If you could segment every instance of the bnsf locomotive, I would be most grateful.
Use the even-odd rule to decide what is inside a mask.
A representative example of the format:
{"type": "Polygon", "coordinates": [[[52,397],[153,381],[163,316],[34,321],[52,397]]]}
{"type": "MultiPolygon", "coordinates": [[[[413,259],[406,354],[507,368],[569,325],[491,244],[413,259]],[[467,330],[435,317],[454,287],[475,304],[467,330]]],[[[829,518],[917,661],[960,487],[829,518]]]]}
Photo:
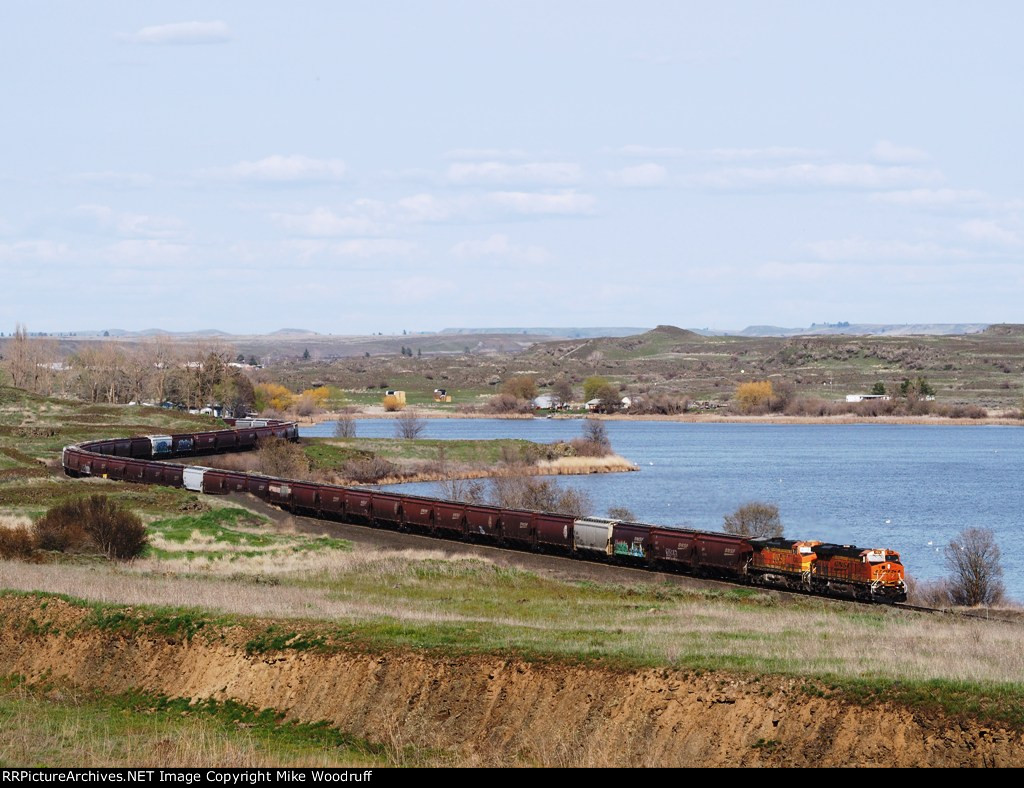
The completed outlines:
{"type": "Polygon", "coordinates": [[[898,552],[887,550],[775,538],[747,538],[734,535],[592,517],[576,518],[566,515],[463,503],[361,488],[317,483],[166,462],[173,458],[254,449],[267,437],[298,440],[297,424],[273,420],[239,419],[228,421],[235,429],[93,441],[65,448],[61,458],[66,474],[181,487],[209,494],[246,492],[301,515],[366,525],[414,531],[437,537],[482,541],[515,548],[612,561],[628,565],[730,579],[746,583],[870,601],[898,602],[907,599],[904,572],[898,552]]]}

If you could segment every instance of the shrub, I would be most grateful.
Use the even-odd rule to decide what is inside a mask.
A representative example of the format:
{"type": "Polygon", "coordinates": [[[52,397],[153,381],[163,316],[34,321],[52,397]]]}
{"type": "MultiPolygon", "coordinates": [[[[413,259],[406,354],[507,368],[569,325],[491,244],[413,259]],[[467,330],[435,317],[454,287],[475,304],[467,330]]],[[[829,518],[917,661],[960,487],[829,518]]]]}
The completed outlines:
{"type": "Polygon", "coordinates": [[[735,394],[735,400],[740,411],[745,414],[758,413],[763,413],[767,411],[773,395],[773,388],[770,380],[742,383],[737,386],[735,394]]]}
{"type": "Polygon", "coordinates": [[[689,400],[685,397],[681,397],[665,393],[656,394],[633,398],[630,408],[630,413],[641,414],[664,415],[677,415],[687,412],[689,405],[689,400]]]}
{"type": "Polygon", "coordinates": [[[399,467],[391,462],[378,457],[346,461],[341,469],[341,473],[344,478],[358,483],[375,483],[385,478],[393,478],[399,475],[399,467]]]}
{"type": "Polygon", "coordinates": [[[562,489],[551,480],[525,476],[504,476],[491,479],[491,498],[493,504],[504,508],[521,509],[567,514],[576,517],[586,516],[592,512],[593,508],[592,502],[587,494],[573,488],[562,489]]]}
{"type": "Polygon", "coordinates": [[[397,397],[393,395],[386,395],[383,400],[383,406],[386,412],[395,412],[400,411],[405,408],[405,403],[403,402],[397,397]]]}
{"type": "Polygon", "coordinates": [[[138,516],[103,495],[94,495],[87,498],[79,498],[51,507],[36,525],[36,540],[41,548],[62,551],[100,552],[113,559],[128,560],[141,554],[148,542],[145,528],[138,516]]]}
{"type": "Polygon", "coordinates": [[[734,512],[724,517],[723,530],[727,533],[750,537],[781,537],[783,533],[783,527],[780,519],[778,506],[764,502],[755,501],[742,505],[734,512]]]}
{"type": "Polygon", "coordinates": [[[283,412],[291,406],[294,396],[287,388],[282,385],[274,383],[259,383],[254,388],[255,406],[261,413],[270,408],[276,411],[283,412]]]}
{"type": "Polygon", "coordinates": [[[35,539],[27,527],[21,526],[10,528],[0,526],[0,559],[29,559],[35,551],[35,539]]]}
{"type": "Polygon", "coordinates": [[[934,608],[948,607],[950,603],[950,586],[949,581],[944,579],[929,581],[917,581],[907,574],[905,580],[907,587],[907,601],[911,604],[934,608]]]}
{"type": "Polygon", "coordinates": [[[419,417],[416,411],[411,409],[402,413],[395,421],[396,436],[403,439],[412,440],[418,438],[426,427],[426,423],[423,419],[419,417]]]}
{"type": "Polygon", "coordinates": [[[278,438],[272,437],[262,442],[259,451],[259,459],[262,472],[272,476],[297,479],[302,479],[308,476],[310,468],[310,463],[304,451],[298,444],[278,438]]]}
{"type": "Polygon", "coordinates": [[[487,412],[503,414],[520,413],[531,413],[533,409],[532,401],[518,398],[510,394],[502,393],[494,396],[489,399],[484,408],[487,412]]]}
{"type": "Polygon", "coordinates": [[[533,400],[537,395],[537,385],[535,379],[531,376],[518,376],[507,379],[502,385],[500,390],[502,394],[510,395],[518,399],[529,400],[533,400]]]}

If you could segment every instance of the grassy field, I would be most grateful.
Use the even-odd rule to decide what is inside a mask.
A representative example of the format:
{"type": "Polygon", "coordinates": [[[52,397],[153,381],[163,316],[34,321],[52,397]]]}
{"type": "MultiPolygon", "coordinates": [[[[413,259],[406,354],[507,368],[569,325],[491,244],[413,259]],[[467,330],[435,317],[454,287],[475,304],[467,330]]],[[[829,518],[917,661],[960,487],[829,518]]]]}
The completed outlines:
{"type": "Polygon", "coordinates": [[[76,687],[47,684],[29,686],[17,676],[0,677],[0,767],[134,767],[158,764],[165,767],[207,767],[213,764],[231,768],[310,766],[330,767],[419,765],[421,756],[410,750],[360,741],[324,724],[288,723],[272,712],[256,710],[236,703],[208,701],[196,704],[140,692],[111,696],[76,687]]]}
{"type": "MultiPolygon", "coordinates": [[[[1024,730],[1024,662],[1020,624],[924,614],[817,599],[796,599],[745,589],[706,591],[646,579],[624,585],[571,580],[436,550],[399,552],[357,547],[328,535],[296,530],[286,517],[277,522],[234,504],[184,491],[98,480],[67,480],[54,467],[61,446],[75,439],[195,428],[211,421],[153,409],[79,405],[0,390],[0,527],[25,525],[56,501],[84,493],[105,492],[143,515],[152,539],[146,555],[130,564],[112,564],[99,557],[53,556],[45,563],[0,562],[0,586],[8,593],[38,592],[64,595],[90,607],[89,626],[134,633],[214,638],[218,627],[240,624],[252,629],[251,650],[363,648],[378,651],[413,649],[446,655],[505,654],[532,660],[599,663],[624,669],[654,666],[796,677],[813,693],[834,692],[866,702],[885,699],[989,719],[1024,730]]],[[[253,744],[252,729],[225,723],[219,712],[182,719],[152,700],[126,709],[110,698],[57,698],[8,683],[0,695],[0,762],[65,763],[56,751],[78,735],[103,763],[119,762],[136,725],[144,742],[176,748],[185,724],[207,749],[169,754],[169,760],[260,763],[268,743],[253,744]],[[9,731],[37,731],[28,738],[9,731]]],[[[325,468],[362,449],[436,461],[441,450],[451,461],[492,463],[522,442],[371,441],[328,440],[309,445],[310,455],[325,468]]],[[[401,750],[378,752],[339,742],[336,762],[394,762],[401,750]]],[[[0,620],[7,629],[38,635],[38,621],[0,620]]],[[[267,758],[279,764],[292,757],[286,747],[267,758]]],[[[307,762],[308,751],[299,748],[294,762],[307,762]]]]}
{"type": "Polygon", "coordinates": [[[438,552],[395,552],[323,550],[297,554],[289,562],[248,555],[196,563],[186,555],[150,557],[129,567],[4,565],[4,586],[14,589],[39,590],[112,605],[146,606],[147,613],[99,607],[94,622],[138,632],[173,621],[190,632],[210,633],[239,616],[257,616],[275,621],[253,639],[255,649],[357,647],[376,650],[423,649],[452,656],[497,652],[537,660],[591,661],[624,667],[668,666],[688,669],[796,676],[861,696],[910,698],[916,706],[935,702],[950,710],[969,710],[1024,727],[1024,656],[1019,649],[1021,626],[1013,623],[924,614],[817,599],[786,600],[753,590],[705,591],[658,583],[610,584],[565,581],[476,559],[453,559],[438,552]]]}
{"type": "Polygon", "coordinates": [[[314,467],[318,469],[333,470],[339,469],[348,461],[365,459],[375,456],[392,462],[409,461],[453,463],[475,466],[491,466],[515,460],[525,461],[544,449],[540,445],[526,440],[512,439],[480,440],[466,440],[358,438],[311,439],[306,442],[304,448],[314,467]]]}

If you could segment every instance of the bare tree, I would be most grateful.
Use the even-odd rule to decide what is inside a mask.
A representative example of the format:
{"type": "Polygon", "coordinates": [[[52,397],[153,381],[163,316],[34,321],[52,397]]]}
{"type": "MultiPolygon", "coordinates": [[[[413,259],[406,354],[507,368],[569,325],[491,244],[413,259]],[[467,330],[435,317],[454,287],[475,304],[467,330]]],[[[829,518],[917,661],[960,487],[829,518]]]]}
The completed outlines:
{"type": "Polygon", "coordinates": [[[610,453],[611,451],[611,445],[605,425],[601,420],[594,418],[588,418],[584,421],[583,430],[583,435],[584,439],[604,448],[610,453]]]}
{"type": "Polygon", "coordinates": [[[781,537],[783,533],[783,526],[780,519],[778,506],[764,502],[754,501],[742,505],[734,512],[724,517],[723,530],[727,533],[749,537],[781,537]]]}
{"type": "Polygon", "coordinates": [[[990,606],[1002,602],[1005,593],[1002,581],[1001,555],[993,530],[985,528],[967,528],[959,533],[945,548],[945,562],[951,573],[949,595],[953,604],[968,606],[990,606]]]}
{"type": "Polygon", "coordinates": [[[438,482],[438,496],[446,500],[455,501],[464,503],[477,504],[485,503],[486,497],[486,486],[482,479],[465,479],[449,478],[438,482]]]}
{"type": "Polygon", "coordinates": [[[16,329],[4,347],[5,365],[11,377],[13,386],[37,393],[45,394],[50,392],[55,378],[55,363],[57,359],[57,346],[55,340],[41,337],[30,337],[24,325],[17,324],[16,329]]]}
{"type": "Polygon", "coordinates": [[[340,415],[336,421],[334,435],[339,438],[351,438],[356,437],[356,424],[354,418],[350,415],[340,415]]]}
{"type": "Polygon", "coordinates": [[[556,380],[552,387],[552,397],[557,406],[569,405],[573,398],[573,390],[571,382],[563,376],[556,380]]]}
{"type": "Polygon", "coordinates": [[[426,422],[420,417],[415,409],[409,409],[402,412],[396,419],[396,436],[403,439],[412,440],[418,438],[426,426],[426,422]]]}
{"type": "Polygon", "coordinates": [[[634,512],[627,507],[617,506],[613,506],[608,509],[608,517],[611,519],[630,522],[636,520],[636,516],[634,512]]]}
{"type": "Polygon", "coordinates": [[[523,509],[566,514],[576,517],[587,516],[593,512],[593,505],[589,496],[584,492],[572,487],[563,489],[552,480],[520,475],[509,475],[491,478],[491,503],[504,508],[523,509]]]}

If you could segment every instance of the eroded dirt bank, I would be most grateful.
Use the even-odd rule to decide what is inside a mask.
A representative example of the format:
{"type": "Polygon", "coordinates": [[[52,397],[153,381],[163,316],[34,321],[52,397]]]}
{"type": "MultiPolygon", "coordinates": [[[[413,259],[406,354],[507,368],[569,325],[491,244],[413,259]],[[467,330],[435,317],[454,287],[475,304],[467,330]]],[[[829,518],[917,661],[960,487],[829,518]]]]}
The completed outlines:
{"type": "Polygon", "coordinates": [[[629,671],[481,656],[448,658],[415,652],[374,653],[356,648],[328,653],[313,649],[251,652],[254,633],[265,630],[266,622],[201,630],[188,639],[178,631],[161,635],[159,626],[99,626],[89,610],[54,598],[4,597],[0,599],[0,662],[4,673],[20,673],[33,682],[53,677],[114,693],[137,688],[176,697],[232,699],[258,707],[271,707],[306,721],[327,720],[339,728],[370,740],[457,751],[467,763],[532,763],[552,765],[734,765],[1024,766],[1024,737],[1019,733],[885,704],[866,706],[806,694],[797,680],[649,669],[629,671]]]}

